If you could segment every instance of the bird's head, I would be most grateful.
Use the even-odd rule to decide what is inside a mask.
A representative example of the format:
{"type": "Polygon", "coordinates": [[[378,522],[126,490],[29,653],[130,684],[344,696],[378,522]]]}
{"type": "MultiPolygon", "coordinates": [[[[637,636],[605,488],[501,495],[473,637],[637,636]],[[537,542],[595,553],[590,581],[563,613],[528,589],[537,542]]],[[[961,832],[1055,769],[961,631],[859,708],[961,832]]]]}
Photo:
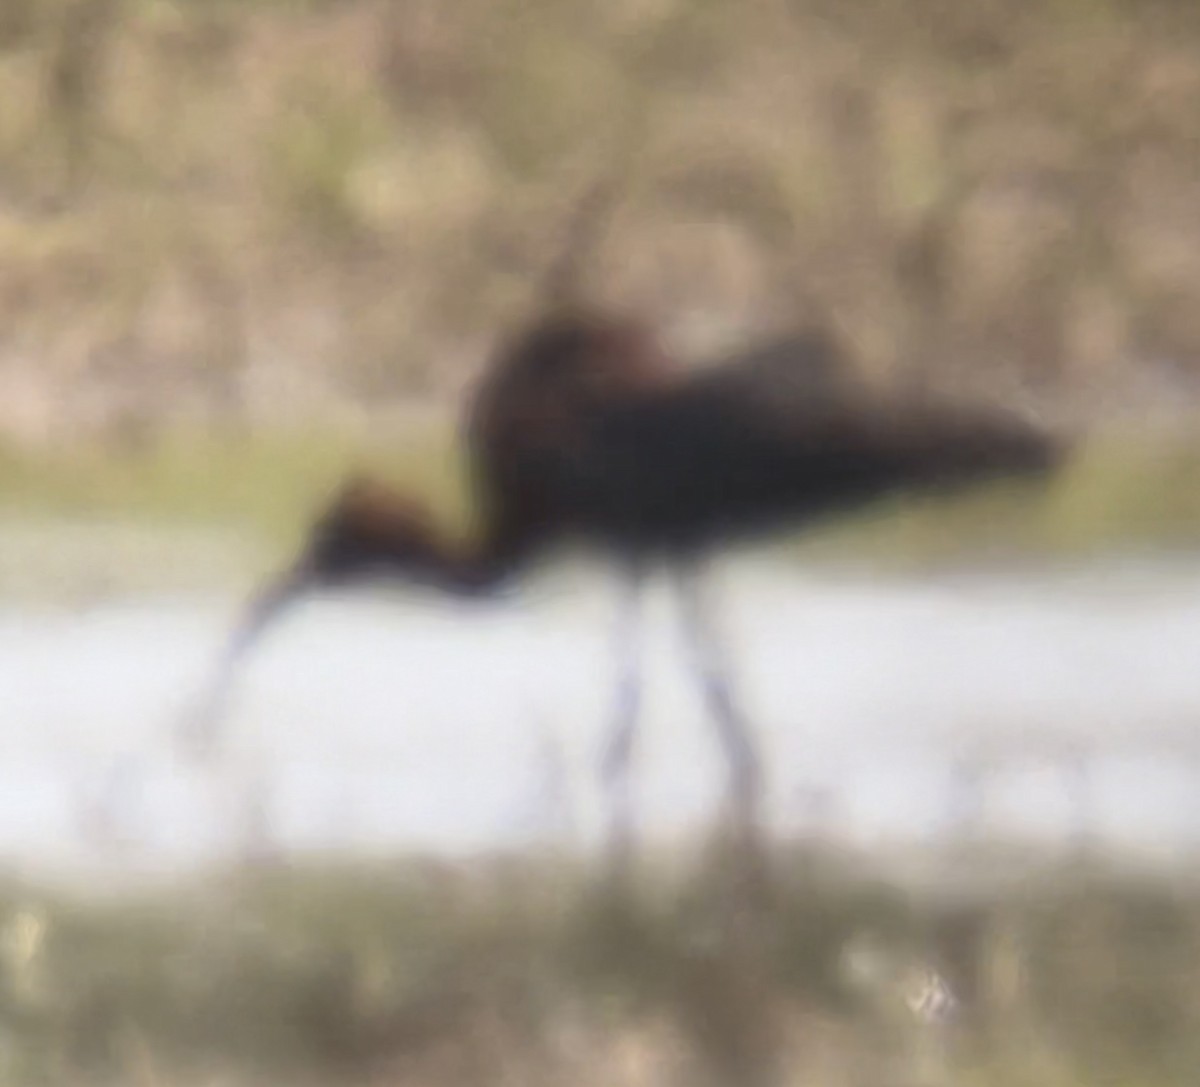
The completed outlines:
{"type": "Polygon", "coordinates": [[[303,586],[314,589],[367,578],[376,573],[419,575],[436,543],[428,516],[417,504],[374,480],[364,477],[355,477],[345,484],[312,527],[291,576],[303,586]]]}
{"type": "Polygon", "coordinates": [[[312,525],[294,563],[271,582],[250,602],[244,627],[257,633],[294,603],[311,594],[385,573],[418,578],[435,544],[428,518],[416,504],[368,477],[355,477],[343,486],[312,525]]]}
{"type": "Polygon", "coordinates": [[[224,650],[210,684],[190,710],[181,729],[185,745],[193,750],[209,748],[238,670],[245,657],[278,622],[304,600],[318,592],[387,572],[419,578],[434,544],[428,520],[417,506],[372,480],[357,477],[344,485],[313,525],[294,562],[259,589],[249,600],[224,650]]]}

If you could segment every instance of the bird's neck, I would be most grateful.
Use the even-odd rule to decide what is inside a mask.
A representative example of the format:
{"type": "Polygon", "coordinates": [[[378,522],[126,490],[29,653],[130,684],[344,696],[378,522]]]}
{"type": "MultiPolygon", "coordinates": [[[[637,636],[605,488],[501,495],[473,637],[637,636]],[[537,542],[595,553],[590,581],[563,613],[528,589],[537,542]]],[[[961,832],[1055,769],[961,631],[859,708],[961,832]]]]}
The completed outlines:
{"type": "Polygon", "coordinates": [[[484,596],[499,588],[517,572],[522,556],[505,536],[487,524],[465,532],[452,530],[449,526],[430,520],[427,528],[418,535],[395,539],[376,537],[365,550],[364,572],[418,583],[445,594],[463,597],[484,596]]]}
{"type": "Polygon", "coordinates": [[[430,533],[425,547],[417,556],[409,571],[421,582],[434,589],[451,595],[465,597],[486,595],[500,586],[512,571],[494,544],[492,536],[485,532],[457,537],[439,526],[430,533]]]}

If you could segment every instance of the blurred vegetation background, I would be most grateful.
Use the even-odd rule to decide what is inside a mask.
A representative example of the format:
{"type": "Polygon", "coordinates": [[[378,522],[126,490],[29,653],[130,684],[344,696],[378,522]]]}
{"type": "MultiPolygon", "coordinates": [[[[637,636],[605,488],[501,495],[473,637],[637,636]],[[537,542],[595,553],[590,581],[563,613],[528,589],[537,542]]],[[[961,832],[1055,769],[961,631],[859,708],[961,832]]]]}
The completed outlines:
{"type": "Polygon", "coordinates": [[[1172,0],[866,0],[855,5],[814,0],[458,0],[6,0],[0,15],[0,430],[21,441],[55,443],[91,436],[142,437],[187,418],[227,429],[343,419],[368,424],[390,408],[439,407],[470,377],[499,333],[525,312],[578,197],[618,151],[629,160],[620,201],[587,275],[592,295],[649,311],[689,350],[811,317],[837,322],[867,366],[887,373],[905,367],[1068,392],[1075,402],[1128,405],[1129,386],[1192,390],[1200,357],[1200,11],[1172,0]]]}
{"type": "MultiPolygon", "coordinates": [[[[1200,450],[1190,435],[1200,362],[1200,10],[1181,0],[865,0],[855,5],[814,0],[456,0],[4,0],[0,31],[0,511],[198,518],[289,534],[351,462],[375,463],[427,494],[442,512],[462,511],[462,474],[451,427],[456,402],[504,331],[530,312],[575,208],[596,179],[618,173],[618,198],[583,269],[589,297],[648,313],[689,356],[814,320],[834,326],[868,373],[1031,397],[1063,415],[1108,426],[1081,473],[1031,523],[1037,549],[1061,552],[1119,539],[1175,543],[1200,539],[1200,450]]],[[[979,518],[895,531],[879,549],[897,555],[979,518]]]]}

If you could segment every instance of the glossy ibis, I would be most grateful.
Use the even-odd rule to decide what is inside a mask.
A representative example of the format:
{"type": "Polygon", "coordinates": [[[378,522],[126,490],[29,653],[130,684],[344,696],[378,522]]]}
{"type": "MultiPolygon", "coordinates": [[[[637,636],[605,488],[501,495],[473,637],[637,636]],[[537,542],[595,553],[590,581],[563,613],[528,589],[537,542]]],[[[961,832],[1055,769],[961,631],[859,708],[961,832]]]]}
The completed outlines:
{"type": "Polygon", "coordinates": [[[691,654],[729,766],[733,798],[742,812],[754,811],[761,772],[750,730],[727,680],[699,575],[706,555],[736,538],[805,525],[903,492],[949,492],[998,478],[1043,476],[1061,462],[1065,444],[1027,420],[995,408],[875,391],[853,378],[832,341],[821,333],[799,333],[697,368],[678,366],[645,325],[569,308],[537,320],[503,345],[476,389],[465,422],[476,518],[475,531],[460,536],[442,530],[418,503],[364,477],[350,480],[316,521],[295,564],[253,601],[233,637],[194,726],[193,739],[209,740],[235,666],[268,625],[308,592],[374,579],[415,582],[445,593],[481,596],[511,581],[551,550],[573,542],[599,547],[621,567],[627,587],[619,619],[620,666],[613,720],[602,763],[606,784],[619,791],[627,779],[640,702],[639,595],[648,569],[665,565],[678,584],[691,654]]]}

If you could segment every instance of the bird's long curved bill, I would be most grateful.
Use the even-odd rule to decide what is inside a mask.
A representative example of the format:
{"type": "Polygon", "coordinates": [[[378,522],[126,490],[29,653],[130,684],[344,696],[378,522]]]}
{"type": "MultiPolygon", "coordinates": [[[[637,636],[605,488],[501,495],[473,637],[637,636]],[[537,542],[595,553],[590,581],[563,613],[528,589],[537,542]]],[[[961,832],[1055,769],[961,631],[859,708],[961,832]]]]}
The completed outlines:
{"type": "Polygon", "coordinates": [[[311,580],[306,569],[299,565],[268,584],[251,598],[216,663],[213,673],[195,701],[188,707],[176,736],[183,748],[195,755],[207,753],[215,746],[242,663],[247,655],[282,615],[297,603],[311,586],[311,580]]]}

